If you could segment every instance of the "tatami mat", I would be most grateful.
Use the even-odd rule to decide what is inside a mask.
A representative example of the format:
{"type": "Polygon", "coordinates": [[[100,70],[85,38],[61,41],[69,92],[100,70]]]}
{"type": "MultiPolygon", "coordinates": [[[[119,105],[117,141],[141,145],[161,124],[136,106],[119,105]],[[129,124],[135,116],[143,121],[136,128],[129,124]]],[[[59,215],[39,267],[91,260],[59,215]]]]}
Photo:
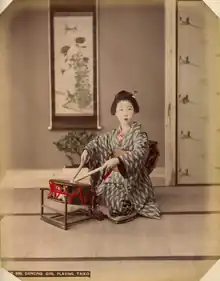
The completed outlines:
{"type": "MultiPolygon", "coordinates": [[[[220,211],[220,186],[179,186],[177,187],[157,187],[155,190],[157,196],[157,200],[160,207],[163,212],[179,212],[202,211],[220,211]]],[[[0,213],[4,214],[27,213],[40,213],[40,189],[0,189],[0,213]]]]}
{"type": "Polygon", "coordinates": [[[115,225],[109,221],[92,221],[86,222],[73,226],[70,230],[66,231],[61,230],[40,220],[38,216],[29,217],[27,216],[7,216],[2,219],[1,224],[1,251],[2,257],[44,258],[53,257],[65,258],[68,257],[108,257],[147,256],[173,256],[218,255],[220,252],[220,215],[216,214],[208,215],[164,215],[161,220],[149,220],[144,218],[140,218],[132,222],[122,225],[115,225]]]}

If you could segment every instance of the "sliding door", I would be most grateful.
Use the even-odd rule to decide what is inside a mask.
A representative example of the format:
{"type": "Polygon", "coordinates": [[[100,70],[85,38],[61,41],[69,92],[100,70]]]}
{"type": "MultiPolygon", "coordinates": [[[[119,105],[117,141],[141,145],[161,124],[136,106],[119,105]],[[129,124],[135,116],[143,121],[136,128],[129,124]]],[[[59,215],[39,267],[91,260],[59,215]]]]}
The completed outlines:
{"type": "Polygon", "coordinates": [[[176,98],[176,166],[177,184],[216,184],[220,183],[220,20],[206,5],[203,1],[177,1],[177,89],[176,98]]]}

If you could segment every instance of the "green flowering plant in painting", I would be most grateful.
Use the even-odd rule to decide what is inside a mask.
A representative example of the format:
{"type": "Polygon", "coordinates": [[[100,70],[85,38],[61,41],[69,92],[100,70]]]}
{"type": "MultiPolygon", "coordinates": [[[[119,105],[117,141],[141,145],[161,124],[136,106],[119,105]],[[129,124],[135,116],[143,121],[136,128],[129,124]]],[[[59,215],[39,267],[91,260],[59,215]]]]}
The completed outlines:
{"type": "Polygon", "coordinates": [[[70,103],[74,103],[81,109],[85,108],[90,105],[93,99],[92,94],[91,84],[89,80],[89,72],[90,74],[88,63],[89,65],[89,58],[84,55],[82,50],[86,47],[85,42],[86,44],[86,37],[76,37],[74,43],[75,43],[74,50],[78,50],[71,54],[71,46],[67,45],[63,46],[60,51],[64,58],[65,63],[67,67],[66,69],[61,69],[61,73],[64,75],[67,70],[73,70],[75,74],[74,73],[75,79],[75,85],[74,90],[67,90],[66,102],[63,107],[67,108],[70,103]]]}
{"type": "Polygon", "coordinates": [[[74,160],[74,155],[82,156],[81,155],[83,150],[86,145],[97,136],[95,132],[93,132],[82,130],[84,131],[71,131],[66,134],[63,136],[57,141],[53,142],[53,143],[60,152],[64,152],[65,156],[69,161],[70,163],[71,164],[65,167],[74,167],[76,164],[74,160]]]}

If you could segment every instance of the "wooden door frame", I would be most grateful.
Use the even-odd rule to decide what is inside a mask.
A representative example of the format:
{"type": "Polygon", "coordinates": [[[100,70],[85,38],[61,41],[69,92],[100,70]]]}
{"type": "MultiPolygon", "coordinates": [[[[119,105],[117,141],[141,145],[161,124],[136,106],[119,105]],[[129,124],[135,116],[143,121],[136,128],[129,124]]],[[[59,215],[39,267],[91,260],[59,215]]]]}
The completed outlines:
{"type": "Polygon", "coordinates": [[[165,0],[165,186],[175,186],[177,183],[177,162],[176,128],[176,113],[177,79],[177,20],[177,0],[165,0]]]}

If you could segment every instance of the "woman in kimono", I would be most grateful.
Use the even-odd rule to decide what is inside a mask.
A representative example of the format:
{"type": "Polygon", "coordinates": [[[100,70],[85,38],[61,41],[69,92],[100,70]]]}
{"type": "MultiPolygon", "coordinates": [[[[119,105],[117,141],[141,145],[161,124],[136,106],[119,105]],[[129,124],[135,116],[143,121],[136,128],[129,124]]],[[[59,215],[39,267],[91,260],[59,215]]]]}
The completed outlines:
{"type": "Polygon", "coordinates": [[[119,123],[119,127],[103,135],[97,137],[86,146],[81,156],[81,164],[87,164],[91,170],[101,166],[106,168],[98,174],[97,196],[102,196],[108,209],[108,217],[116,221],[123,221],[130,220],[138,216],[138,215],[153,219],[160,219],[160,212],[156,204],[155,196],[151,180],[148,174],[146,166],[146,161],[149,151],[148,137],[146,133],[141,131],[141,124],[133,121],[134,115],[139,112],[139,106],[134,95],[125,91],[121,91],[115,97],[111,107],[111,114],[117,116],[119,123]],[[105,176],[107,172],[108,177],[105,176]]]}

